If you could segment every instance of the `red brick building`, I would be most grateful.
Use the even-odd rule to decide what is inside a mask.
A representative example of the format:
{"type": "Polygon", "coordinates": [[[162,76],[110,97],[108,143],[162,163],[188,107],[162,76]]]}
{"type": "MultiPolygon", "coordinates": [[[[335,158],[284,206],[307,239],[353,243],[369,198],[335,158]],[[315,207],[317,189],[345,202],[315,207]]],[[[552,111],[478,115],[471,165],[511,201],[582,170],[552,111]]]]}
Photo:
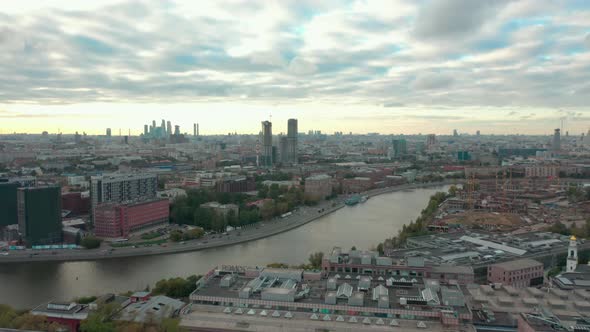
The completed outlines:
{"type": "Polygon", "coordinates": [[[144,202],[123,204],[103,204],[98,206],[95,212],[95,235],[101,237],[113,238],[122,237],[126,237],[132,232],[160,224],[165,224],[169,222],[169,202],[166,198],[144,202]]]}
{"type": "Polygon", "coordinates": [[[84,196],[79,192],[70,192],[62,194],[61,198],[62,204],[62,209],[71,211],[71,215],[81,215],[88,214],[90,211],[91,202],[89,196],[84,196]]]}

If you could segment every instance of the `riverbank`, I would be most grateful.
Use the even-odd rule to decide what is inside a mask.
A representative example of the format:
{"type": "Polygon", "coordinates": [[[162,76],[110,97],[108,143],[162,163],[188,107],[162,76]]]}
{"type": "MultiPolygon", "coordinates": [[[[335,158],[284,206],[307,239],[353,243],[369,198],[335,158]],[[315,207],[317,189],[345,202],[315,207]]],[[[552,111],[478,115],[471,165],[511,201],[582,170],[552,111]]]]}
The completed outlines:
{"type": "MultiPolygon", "coordinates": [[[[0,264],[32,262],[86,261],[170,254],[202,250],[230,246],[261,239],[289,231],[337,211],[345,206],[342,199],[326,201],[314,207],[303,207],[287,218],[283,219],[279,218],[269,222],[264,222],[242,230],[233,232],[218,238],[204,238],[183,243],[168,243],[163,246],[133,248],[133,247],[111,249],[72,250],[53,253],[49,251],[37,251],[27,250],[20,252],[12,252],[7,256],[0,256],[0,264]]],[[[460,180],[451,180],[433,183],[408,184],[399,186],[376,189],[369,191],[363,194],[372,197],[392,192],[431,187],[460,183],[460,180]]]]}

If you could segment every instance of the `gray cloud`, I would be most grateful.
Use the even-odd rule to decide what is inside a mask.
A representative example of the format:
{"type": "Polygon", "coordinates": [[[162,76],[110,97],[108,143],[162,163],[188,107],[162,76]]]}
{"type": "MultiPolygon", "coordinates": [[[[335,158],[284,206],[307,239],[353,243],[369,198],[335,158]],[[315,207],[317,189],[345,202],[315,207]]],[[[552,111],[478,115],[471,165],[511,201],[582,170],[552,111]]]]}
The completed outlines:
{"type": "Polygon", "coordinates": [[[479,1],[465,0],[433,0],[423,8],[417,18],[415,25],[415,33],[419,38],[428,39],[435,39],[460,38],[463,36],[469,36],[478,31],[485,23],[493,18],[495,14],[508,1],[500,0],[483,0],[479,1]]]}
{"type": "Polygon", "coordinates": [[[398,102],[388,102],[383,104],[383,107],[388,108],[404,107],[405,105],[404,103],[398,102]]]}
{"type": "Polygon", "coordinates": [[[430,74],[424,74],[419,76],[414,80],[413,85],[414,88],[420,90],[430,90],[446,88],[450,87],[453,83],[453,78],[449,76],[440,74],[428,73],[430,74]]]}
{"type": "Polygon", "coordinates": [[[585,43],[586,47],[590,48],[590,34],[588,34],[585,39],[585,43]]]}

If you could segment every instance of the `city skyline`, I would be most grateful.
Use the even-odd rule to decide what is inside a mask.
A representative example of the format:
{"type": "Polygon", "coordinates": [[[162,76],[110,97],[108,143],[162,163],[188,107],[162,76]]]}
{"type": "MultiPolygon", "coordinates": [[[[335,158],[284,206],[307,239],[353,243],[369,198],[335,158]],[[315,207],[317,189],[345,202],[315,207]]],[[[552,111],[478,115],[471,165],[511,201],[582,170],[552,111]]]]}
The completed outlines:
{"type": "Polygon", "coordinates": [[[139,135],[148,121],[164,118],[180,126],[182,132],[192,133],[193,122],[201,123],[200,134],[258,133],[261,121],[270,119],[279,126],[274,132],[287,132],[286,121],[297,117],[301,131],[313,130],[388,134],[451,133],[453,129],[471,133],[481,130],[483,134],[551,134],[556,127],[575,136],[587,131],[590,120],[590,5],[583,1],[511,1],[479,2],[459,0],[418,3],[412,1],[294,2],[214,2],[198,5],[180,1],[154,2],[103,1],[97,4],[56,1],[15,1],[2,8],[0,30],[1,57],[0,132],[51,132],[104,134],[105,128],[139,135]]]}

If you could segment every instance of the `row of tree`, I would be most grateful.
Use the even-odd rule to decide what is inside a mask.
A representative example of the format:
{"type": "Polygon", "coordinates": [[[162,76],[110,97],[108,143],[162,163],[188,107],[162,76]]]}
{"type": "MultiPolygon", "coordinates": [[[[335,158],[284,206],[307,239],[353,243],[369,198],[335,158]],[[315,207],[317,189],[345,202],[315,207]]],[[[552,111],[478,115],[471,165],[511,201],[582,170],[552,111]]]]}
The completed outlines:
{"type": "MultiPolygon", "coordinates": [[[[438,192],[431,196],[427,207],[422,210],[420,216],[414,221],[409,224],[402,227],[397,236],[387,239],[382,243],[377,246],[377,250],[382,254],[383,254],[384,247],[398,248],[405,244],[408,238],[428,234],[427,227],[437,210],[439,205],[447,199],[451,195],[444,192],[438,192]]],[[[451,192],[455,193],[456,188],[451,187],[451,192]]]]}

